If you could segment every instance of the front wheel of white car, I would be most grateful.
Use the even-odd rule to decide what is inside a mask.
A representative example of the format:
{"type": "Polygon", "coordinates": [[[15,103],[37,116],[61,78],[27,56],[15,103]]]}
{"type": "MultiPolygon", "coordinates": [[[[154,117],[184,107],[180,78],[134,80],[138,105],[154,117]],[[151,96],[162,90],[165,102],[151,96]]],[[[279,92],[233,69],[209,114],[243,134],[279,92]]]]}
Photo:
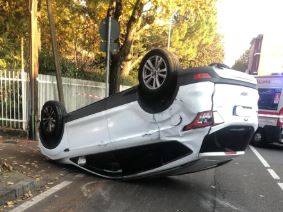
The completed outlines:
{"type": "Polygon", "coordinates": [[[65,108],[61,103],[54,101],[47,101],[43,106],[41,112],[41,118],[39,130],[40,138],[42,144],[45,148],[49,149],[53,149],[57,147],[59,145],[64,132],[64,117],[66,116],[66,112],[65,108]]]}
{"type": "Polygon", "coordinates": [[[170,103],[176,93],[177,87],[177,70],[179,67],[179,62],[177,58],[173,54],[166,50],[157,48],[150,51],[145,55],[140,65],[139,72],[139,92],[143,102],[154,112],[159,112],[165,109],[170,103]]]}

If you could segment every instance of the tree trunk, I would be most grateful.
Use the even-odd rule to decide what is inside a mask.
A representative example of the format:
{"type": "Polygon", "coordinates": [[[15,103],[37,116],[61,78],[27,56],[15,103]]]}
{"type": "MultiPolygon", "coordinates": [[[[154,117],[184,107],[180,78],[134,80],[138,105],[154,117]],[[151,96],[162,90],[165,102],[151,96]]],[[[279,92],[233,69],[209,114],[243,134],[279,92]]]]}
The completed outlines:
{"type": "MultiPolygon", "coordinates": [[[[125,62],[130,54],[130,51],[133,43],[134,37],[135,31],[136,33],[137,26],[141,17],[143,6],[143,4],[141,0],[136,0],[132,13],[128,22],[126,26],[126,32],[124,42],[120,49],[118,54],[116,55],[112,55],[111,60],[110,72],[109,83],[109,95],[113,95],[114,94],[120,90],[120,78],[122,66],[125,62]]],[[[119,7],[119,9],[122,9],[121,5],[117,4],[119,7]]]]}
{"type": "Polygon", "coordinates": [[[30,102],[31,104],[29,114],[29,138],[33,140],[37,140],[37,136],[36,132],[38,119],[38,85],[37,81],[39,66],[38,56],[39,50],[39,33],[37,17],[38,17],[38,0],[31,0],[29,1],[30,21],[30,48],[29,52],[30,56],[29,64],[30,86],[30,102]]]}

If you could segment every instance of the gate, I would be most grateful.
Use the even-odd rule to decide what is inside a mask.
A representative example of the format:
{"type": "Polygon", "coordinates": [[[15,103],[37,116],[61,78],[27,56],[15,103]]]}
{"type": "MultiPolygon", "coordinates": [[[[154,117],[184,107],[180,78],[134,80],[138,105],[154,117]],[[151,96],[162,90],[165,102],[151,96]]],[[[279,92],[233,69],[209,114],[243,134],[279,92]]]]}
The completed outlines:
{"type": "Polygon", "coordinates": [[[26,130],[27,114],[27,100],[26,96],[27,92],[27,74],[20,70],[0,70],[0,127],[6,127],[26,130]]]}

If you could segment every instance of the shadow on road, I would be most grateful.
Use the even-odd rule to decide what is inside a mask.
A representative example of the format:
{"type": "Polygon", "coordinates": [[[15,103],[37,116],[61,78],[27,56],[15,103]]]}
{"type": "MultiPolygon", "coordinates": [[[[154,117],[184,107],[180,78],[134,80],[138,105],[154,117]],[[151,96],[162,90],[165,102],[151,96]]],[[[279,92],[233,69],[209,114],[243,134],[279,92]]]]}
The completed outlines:
{"type": "Polygon", "coordinates": [[[256,148],[267,149],[279,151],[283,151],[283,145],[279,144],[266,144],[263,146],[258,147],[256,148]]]}

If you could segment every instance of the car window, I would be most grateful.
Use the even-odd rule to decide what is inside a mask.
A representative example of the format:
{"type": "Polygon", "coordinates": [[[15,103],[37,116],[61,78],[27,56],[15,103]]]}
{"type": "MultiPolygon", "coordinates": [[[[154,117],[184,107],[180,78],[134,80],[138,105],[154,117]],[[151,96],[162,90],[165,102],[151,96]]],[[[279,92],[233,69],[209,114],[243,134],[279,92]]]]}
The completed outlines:
{"type": "Polygon", "coordinates": [[[276,88],[271,88],[273,89],[267,88],[259,88],[258,93],[259,91],[259,96],[260,96],[258,104],[259,108],[260,109],[273,110],[277,110],[280,99],[282,89],[276,88]]]}

